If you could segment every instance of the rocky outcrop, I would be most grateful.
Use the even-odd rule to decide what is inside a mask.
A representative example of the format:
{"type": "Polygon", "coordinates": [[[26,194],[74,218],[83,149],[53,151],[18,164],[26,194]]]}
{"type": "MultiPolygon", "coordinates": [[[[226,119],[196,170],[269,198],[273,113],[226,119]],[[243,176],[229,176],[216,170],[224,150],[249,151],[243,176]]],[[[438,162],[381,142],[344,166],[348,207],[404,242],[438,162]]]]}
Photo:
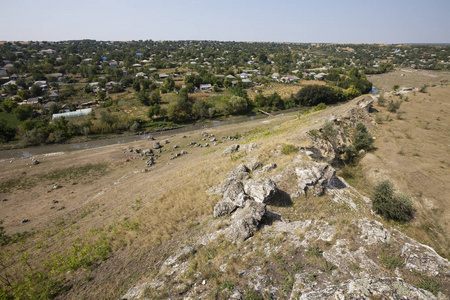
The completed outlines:
{"type": "Polygon", "coordinates": [[[213,216],[215,217],[219,217],[230,214],[238,207],[231,201],[229,200],[222,200],[215,205],[214,210],[213,216]]]}
{"type": "Polygon", "coordinates": [[[242,164],[238,166],[229,171],[227,175],[228,178],[234,178],[241,181],[249,178],[249,172],[250,170],[243,164],[242,164]]]}
{"type": "Polygon", "coordinates": [[[334,168],[329,165],[325,163],[307,162],[302,166],[296,167],[295,170],[298,180],[298,184],[299,192],[303,194],[308,190],[311,190],[314,196],[319,196],[323,194],[325,189],[329,186],[333,186],[333,183],[337,183],[336,172],[334,168]]]}
{"type": "Polygon", "coordinates": [[[252,179],[247,182],[244,187],[245,193],[252,199],[257,202],[264,203],[268,203],[273,198],[277,191],[276,185],[274,181],[268,178],[261,178],[257,179],[252,179]]]}
{"type": "Polygon", "coordinates": [[[252,236],[256,230],[266,210],[266,204],[260,203],[253,201],[247,201],[244,208],[240,209],[233,214],[232,219],[232,223],[228,230],[227,235],[230,240],[236,242],[242,242],[252,236]]]}
{"type": "Polygon", "coordinates": [[[310,280],[309,274],[302,273],[295,276],[295,280],[290,299],[315,299],[319,300],[326,299],[376,299],[437,299],[432,293],[418,288],[412,285],[407,283],[401,278],[384,277],[380,278],[374,277],[354,279],[349,279],[342,283],[335,285],[329,285],[326,287],[316,288],[314,282],[310,280]]]}

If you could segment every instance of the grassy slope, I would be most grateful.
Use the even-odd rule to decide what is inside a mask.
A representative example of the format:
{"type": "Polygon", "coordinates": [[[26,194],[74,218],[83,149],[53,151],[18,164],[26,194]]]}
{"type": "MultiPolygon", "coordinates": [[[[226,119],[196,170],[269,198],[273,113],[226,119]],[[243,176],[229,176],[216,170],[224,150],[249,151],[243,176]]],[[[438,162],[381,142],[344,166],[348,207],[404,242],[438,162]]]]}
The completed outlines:
{"type": "MultiPolygon", "coordinates": [[[[57,270],[55,276],[74,283],[71,290],[61,298],[78,299],[83,297],[108,299],[120,297],[126,289],[142,277],[150,278],[163,259],[183,245],[196,240],[210,220],[213,206],[219,200],[207,195],[204,190],[221,182],[230,168],[241,163],[247,163],[256,157],[264,163],[277,163],[281,168],[291,161],[292,157],[281,154],[280,148],[286,143],[304,147],[310,143],[304,134],[306,129],[319,127],[325,118],[338,114],[347,107],[343,105],[319,113],[307,115],[298,120],[293,120],[293,113],[268,119],[206,130],[218,137],[237,133],[247,133],[245,141],[263,143],[263,147],[253,152],[242,152],[229,158],[221,155],[222,150],[234,142],[230,142],[209,148],[188,147],[190,140],[202,143],[201,131],[190,133],[186,139],[179,135],[169,137],[170,144],[166,145],[157,163],[148,173],[144,172],[145,162],[139,155],[124,152],[125,148],[132,146],[144,149],[151,147],[152,141],[139,141],[125,145],[114,145],[97,149],[82,150],[56,156],[40,157],[41,164],[30,168],[28,159],[17,160],[13,163],[1,162],[0,182],[4,182],[13,178],[23,178],[31,180],[47,173],[66,174],[66,168],[77,168],[92,164],[106,164],[107,168],[103,171],[86,173],[83,181],[62,175],[56,178],[48,176],[29,189],[17,188],[0,196],[9,200],[1,203],[0,218],[5,221],[4,225],[8,234],[35,230],[38,232],[21,244],[17,243],[1,248],[11,255],[11,270],[20,268],[19,259],[25,253],[29,254],[32,267],[49,273],[52,267],[57,270]],[[88,253],[88,257],[100,264],[84,265],[67,273],[66,269],[57,266],[51,258],[55,253],[70,257],[70,249],[81,242],[85,245],[96,245],[96,251],[88,253]],[[176,151],[187,150],[189,154],[173,160],[169,160],[174,144],[181,147],[176,151]],[[110,252],[98,246],[101,239],[106,239],[111,247],[110,252]],[[97,254],[106,252],[108,259],[104,261],[97,254]],[[25,218],[32,220],[24,225],[20,222],[25,218]],[[60,184],[63,188],[53,189],[53,184],[60,184]],[[51,200],[58,200],[59,204],[52,204],[51,200]],[[50,266],[44,267],[46,261],[50,266]]],[[[328,216],[326,201],[307,201],[308,205],[299,202],[291,207],[278,206],[272,209],[292,219],[328,216]]],[[[363,176],[354,182],[362,185],[369,194],[370,180],[363,176]]]]}

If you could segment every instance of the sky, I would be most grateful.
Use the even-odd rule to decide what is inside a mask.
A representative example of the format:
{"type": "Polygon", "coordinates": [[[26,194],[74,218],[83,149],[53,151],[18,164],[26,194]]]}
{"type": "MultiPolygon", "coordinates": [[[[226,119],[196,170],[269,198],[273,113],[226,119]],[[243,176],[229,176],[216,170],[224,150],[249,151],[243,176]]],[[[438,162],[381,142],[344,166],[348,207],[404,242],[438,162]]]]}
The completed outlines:
{"type": "Polygon", "coordinates": [[[450,43],[450,0],[308,0],[191,0],[76,0],[26,0],[8,1],[2,0],[2,28],[0,32],[0,41],[54,41],[88,39],[118,41],[143,40],[204,40],[237,41],[294,42],[315,43],[450,43]]]}

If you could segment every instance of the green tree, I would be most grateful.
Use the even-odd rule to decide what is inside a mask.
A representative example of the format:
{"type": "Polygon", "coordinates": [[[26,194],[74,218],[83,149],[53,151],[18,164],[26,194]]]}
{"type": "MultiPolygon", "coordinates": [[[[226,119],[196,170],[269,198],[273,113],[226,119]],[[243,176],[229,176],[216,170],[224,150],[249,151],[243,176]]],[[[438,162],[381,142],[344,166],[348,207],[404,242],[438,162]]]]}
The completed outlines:
{"type": "Polygon", "coordinates": [[[30,92],[33,97],[37,97],[42,95],[42,89],[39,85],[35,84],[34,83],[31,87],[30,92]]]}
{"type": "Polygon", "coordinates": [[[17,92],[17,94],[20,98],[21,100],[25,100],[29,98],[30,98],[30,94],[28,90],[21,90],[17,92]]]}
{"type": "Polygon", "coordinates": [[[14,109],[14,113],[19,120],[23,121],[29,119],[33,117],[33,113],[34,111],[31,105],[25,104],[23,104],[14,109]]]}
{"type": "Polygon", "coordinates": [[[14,101],[8,98],[6,98],[2,101],[1,105],[1,109],[6,112],[9,113],[11,113],[15,107],[16,108],[18,106],[17,102],[14,101]]]}
{"type": "Polygon", "coordinates": [[[16,132],[16,128],[9,126],[6,120],[2,119],[0,119],[0,141],[1,143],[5,143],[10,141],[14,139],[16,132]]]}
{"type": "Polygon", "coordinates": [[[148,110],[147,115],[149,118],[153,118],[155,116],[159,115],[161,110],[161,106],[159,104],[155,104],[151,106],[150,106],[148,110]]]}
{"type": "Polygon", "coordinates": [[[142,90],[136,93],[136,95],[138,100],[144,105],[149,106],[150,104],[150,99],[148,91],[142,90]]]}
{"type": "Polygon", "coordinates": [[[358,123],[356,127],[356,132],[355,132],[353,145],[354,147],[357,151],[362,150],[371,150],[373,147],[373,139],[372,135],[368,132],[367,127],[362,123],[358,123]]]}
{"type": "Polygon", "coordinates": [[[163,85],[163,89],[165,89],[167,91],[172,91],[174,89],[175,85],[175,83],[172,77],[167,77],[164,81],[163,85]]]}
{"type": "Polygon", "coordinates": [[[237,96],[232,96],[229,101],[228,104],[228,108],[230,113],[233,114],[237,114],[246,113],[248,110],[249,106],[247,100],[241,97],[237,96]]]}
{"type": "Polygon", "coordinates": [[[353,99],[361,95],[361,92],[353,85],[351,85],[344,93],[348,100],[349,99],[353,99]]]}

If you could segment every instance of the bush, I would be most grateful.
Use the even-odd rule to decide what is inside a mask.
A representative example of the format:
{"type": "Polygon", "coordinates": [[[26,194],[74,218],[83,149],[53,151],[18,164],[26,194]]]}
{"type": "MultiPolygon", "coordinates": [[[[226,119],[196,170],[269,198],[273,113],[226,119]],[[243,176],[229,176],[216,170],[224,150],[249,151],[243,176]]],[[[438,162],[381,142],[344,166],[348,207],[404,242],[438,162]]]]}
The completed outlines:
{"type": "Polygon", "coordinates": [[[354,140],[353,145],[354,147],[357,151],[362,150],[371,150],[373,147],[373,138],[371,134],[368,131],[366,127],[363,123],[358,123],[356,127],[356,132],[354,136],[354,140]]]}
{"type": "Polygon", "coordinates": [[[381,106],[385,106],[386,102],[386,100],[381,93],[378,99],[378,105],[381,106]]]}
{"type": "Polygon", "coordinates": [[[327,86],[319,85],[309,85],[304,87],[294,96],[294,100],[296,104],[299,104],[305,106],[312,106],[321,103],[329,104],[336,103],[344,99],[342,92],[339,91],[327,86]]]}
{"type": "Polygon", "coordinates": [[[391,112],[396,112],[400,107],[401,103],[402,102],[398,100],[394,102],[395,101],[391,100],[388,103],[388,105],[387,110],[391,112]]]}
{"type": "Polygon", "coordinates": [[[313,112],[315,112],[326,109],[329,107],[324,104],[326,103],[320,103],[315,107],[313,108],[313,112]]]}
{"type": "Polygon", "coordinates": [[[410,199],[407,195],[395,195],[395,188],[393,183],[390,179],[386,179],[381,181],[375,186],[372,197],[372,204],[374,211],[389,220],[393,220],[403,222],[413,219],[414,211],[412,203],[410,199]]]}
{"type": "Polygon", "coordinates": [[[282,153],[286,155],[287,155],[298,152],[299,149],[295,146],[291,144],[287,144],[289,145],[285,145],[282,149],[282,153]]]}

